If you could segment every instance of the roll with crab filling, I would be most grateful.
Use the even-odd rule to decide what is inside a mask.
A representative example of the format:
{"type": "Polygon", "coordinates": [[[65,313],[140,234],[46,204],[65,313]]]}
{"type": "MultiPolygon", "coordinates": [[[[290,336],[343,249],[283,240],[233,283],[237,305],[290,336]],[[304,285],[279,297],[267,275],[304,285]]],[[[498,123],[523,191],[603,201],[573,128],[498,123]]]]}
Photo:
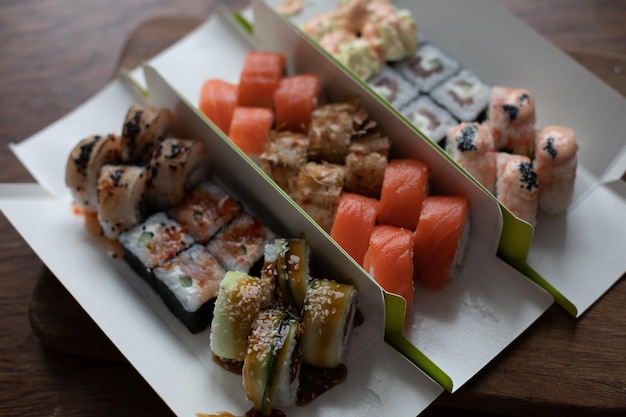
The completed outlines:
{"type": "Polygon", "coordinates": [[[269,416],[274,408],[294,406],[296,402],[299,384],[299,375],[301,364],[301,354],[298,344],[298,338],[300,330],[299,321],[286,311],[279,309],[270,309],[260,312],[252,324],[252,328],[248,341],[248,347],[242,370],[243,382],[247,398],[254,403],[254,407],[261,416],[269,416]]]}
{"type": "Polygon", "coordinates": [[[252,329],[252,323],[261,310],[268,308],[275,302],[275,288],[271,279],[254,277],[242,272],[229,271],[228,270],[220,284],[217,298],[215,304],[211,326],[210,344],[213,354],[222,360],[240,362],[244,361],[248,346],[248,337],[252,329]]]}
{"type": "Polygon", "coordinates": [[[302,334],[300,339],[302,348],[304,362],[315,367],[326,368],[336,367],[346,362],[349,348],[357,305],[358,291],[353,285],[340,283],[326,279],[314,279],[308,289],[302,316],[302,334]]]}

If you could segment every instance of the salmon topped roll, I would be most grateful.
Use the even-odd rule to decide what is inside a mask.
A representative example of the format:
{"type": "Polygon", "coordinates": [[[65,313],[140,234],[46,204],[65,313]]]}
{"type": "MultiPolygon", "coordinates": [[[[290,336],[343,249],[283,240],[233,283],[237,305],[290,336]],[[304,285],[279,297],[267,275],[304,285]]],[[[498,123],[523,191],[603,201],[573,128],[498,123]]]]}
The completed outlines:
{"type": "Polygon", "coordinates": [[[319,76],[314,74],[302,74],[282,78],[279,83],[278,87],[274,93],[274,105],[277,130],[287,130],[295,132],[306,132],[310,123],[312,111],[317,107],[321,89],[321,80],[319,76]]]}
{"type": "Polygon", "coordinates": [[[237,106],[238,101],[237,90],[237,85],[218,79],[210,79],[204,82],[200,95],[199,104],[199,109],[226,134],[228,134],[234,110],[237,106]]]}
{"type": "Polygon", "coordinates": [[[464,122],[452,128],[449,128],[447,132],[446,149],[453,159],[489,191],[495,194],[496,170],[496,154],[490,130],[488,126],[474,122],[464,122]]]}
{"type": "Polygon", "coordinates": [[[571,202],[576,174],[578,145],[575,139],[573,130],[567,127],[553,125],[545,127],[538,132],[535,153],[534,167],[536,172],[539,185],[538,205],[541,210],[551,214],[559,214],[566,210],[571,202]]]}
{"type": "Polygon", "coordinates": [[[250,51],[246,56],[240,76],[237,93],[239,106],[258,107],[263,107],[274,108],[274,93],[278,87],[285,68],[285,58],[282,54],[263,51],[250,51]]]}
{"type": "Polygon", "coordinates": [[[98,208],[98,200],[97,185],[101,167],[106,164],[118,163],[120,159],[120,137],[114,134],[110,134],[105,136],[99,135],[90,136],[81,140],[74,148],[71,152],[66,165],[65,183],[70,190],[75,203],[80,210],[87,212],[97,212],[98,208]]]}
{"type": "Polygon", "coordinates": [[[168,109],[146,106],[132,105],[127,113],[123,127],[121,139],[121,148],[122,160],[127,163],[140,164],[148,162],[153,152],[161,141],[167,137],[172,133],[174,126],[172,113],[168,109]]]}
{"type": "Polygon", "coordinates": [[[537,179],[537,175],[529,158],[525,156],[498,152],[496,156],[496,196],[500,202],[519,218],[528,222],[533,226],[536,224],[537,201],[539,190],[539,184],[537,179]]]}
{"type": "Polygon", "coordinates": [[[516,89],[499,86],[492,87],[488,111],[488,121],[494,141],[496,151],[505,150],[517,154],[532,157],[534,152],[536,112],[534,95],[528,89],[516,89]]]}
{"type": "Polygon", "coordinates": [[[414,230],[418,221],[422,202],[429,192],[429,186],[428,182],[429,172],[428,166],[420,161],[409,159],[392,159],[385,169],[379,205],[378,220],[379,224],[386,224],[404,228],[414,230]]]}
{"type": "Polygon", "coordinates": [[[446,285],[454,272],[454,268],[461,264],[467,239],[469,234],[468,203],[466,197],[454,196],[430,196],[424,200],[419,220],[414,236],[414,267],[415,279],[427,288],[434,289],[440,288],[446,285]]]}

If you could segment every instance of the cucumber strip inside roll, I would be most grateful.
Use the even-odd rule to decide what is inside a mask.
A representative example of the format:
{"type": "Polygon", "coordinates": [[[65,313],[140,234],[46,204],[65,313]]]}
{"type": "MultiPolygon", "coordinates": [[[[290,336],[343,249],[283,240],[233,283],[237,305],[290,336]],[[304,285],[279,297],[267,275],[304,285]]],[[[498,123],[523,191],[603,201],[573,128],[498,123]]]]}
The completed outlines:
{"type": "Polygon", "coordinates": [[[295,404],[297,397],[300,365],[301,363],[297,340],[299,333],[299,321],[285,311],[278,309],[269,309],[261,312],[254,321],[249,339],[248,348],[242,371],[244,388],[247,396],[254,404],[255,408],[260,414],[265,416],[270,415],[274,407],[287,407],[295,404]]]}
{"type": "Polygon", "coordinates": [[[318,367],[327,368],[339,366],[346,361],[357,304],[357,288],[349,284],[341,284],[331,280],[323,279],[315,279],[308,290],[302,318],[302,329],[301,342],[304,363],[318,367]]]}

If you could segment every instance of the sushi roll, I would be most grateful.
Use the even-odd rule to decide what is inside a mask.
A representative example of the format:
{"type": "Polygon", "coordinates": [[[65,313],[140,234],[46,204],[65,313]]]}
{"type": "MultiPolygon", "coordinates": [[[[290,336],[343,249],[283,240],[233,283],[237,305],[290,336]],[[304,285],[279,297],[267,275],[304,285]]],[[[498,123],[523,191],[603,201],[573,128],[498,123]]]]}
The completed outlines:
{"type": "Polygon", "coordinates": [[[120,234],[118,239],[124,250],[125,258],[131,267],[141,276],[157,291],[157,285],[153,272],[156,267],[160,266],[194,243],[193,239],[180,224],[169,218],[163,211],[152,215],[143,222],[120,234]]]}
{"type": "Polygon", "coordinates": [[[282,78],[277,89],[273,95],[276,123],[277,130],[286,130],[294,132],[306,132],[310,123],[311,113],[318,105],[321,89],[321,80],[319,76],[315,74],[300,74],[282,78]]]}
{"type": "Polygon", "coordinates": [[[144,219],[145,209],[144,192],[146,188],[148,173],[145,167],[125,165],[115,165],[107,164],[101,168],[97,184],[98,208],[98,219],[104,236],[109,239],[116,239],[119,235],[144,219]]]}
{"type": "Polygon", "coordinates": [[[242,151],[252,157],[257,157],[261,154],[270,134],[271,129],[274,123],[274,114],[270,108],[262,107],[253,107],[237,106],[234,111],[229,129],[229,137],[234,144],[242,151]]]}
{"type": "Polygon", "coordinates": [[[363,80],[367,80],[380,72],[383,64],[378,53],[372,44],[366,40],[358,36],[353,32],[344,28],[337,28],[323,36],[319,41],[320,45],[351,71],[359,78],[363,80]]]}
{"type": "Polygon", "coordinates": [[[468,202],[465,197],[455,196],[430,196],[424,200],[419,220],[414,235],[414,274],[416,281],[421,283],[425,287],[431,289],[437,289],[446,285],[455,272],[456,267],[461,265],[466,244],[469,234],[468,202]]]}
{"type": "Polygon", "coordinates": [[[496,191],[495,195],[501,203],[507,208],[516,216],[534,226],[536,223],[536,216],[538,201],[539,186],[537,175],[533,167],[532,161],[527,156],[498,152],[496,155],[496,191]]]}
{"type": "Polygon", "coordinates": [[[370,235],[368,246],[363,262],[363,268],[382,288],[391,293],[401,296],[406,302],[406,315],[411,310],[415,291],[414,285],[413,250],[413,230],[383,224],[375,226],[370,235]]]}
{"type": "Polygon", "coordinates": [[[428,96],[422,95],[400,110],[401,114],[428,139],[435,143],[443,145],[446,135],[447,129],[458,124],[458,120],[453,117],[447,110],[437,104],[428,96]]]}
{"type": "Polygon", "coordinates": [[[310,127],[308,131],[309,144],[308,155],[308,159],[312,161],[324,161],[332,163],[343,164],[351,143],[351,139],[367,119],[367,114],[352,102],[343,102],[339,103],[327,104],[318,107],[312,112],[310,127]]]}
{"type": "Polygon", "coordinates": [[[438,47],[431,43],[425,43],[418,48],[413,55],[398,63],[396,67],[400,74],[413,83],[418,90],[424,93],[428,93],[436,86],[456,73],[460,68],[460,63],[455,59],[444,52],[438,47]]]}
{"type": "Polygon", "coordinates": [[[298,345],[298,339],[300,332],[300,324],[298,320],[287,312],[279,309],[269,309],[260,312],[252,324],[251,332],[248,339],[248,346],[242,369],[243,385],[246,392],[246,397],[253,402],[256,413],[262,416],[270,416],[275,408],[287,408],[296,404],[299,385],[299,377],[301,365],[301,352],[298,345]]]}
{"type": "Polygon", "coordinates": [[[427,165],[420,161],[412,159],[392,159],[385,170],[377,217],[378,223],[414,230],[418,221],[422,202],[429,192],[429,169],[427,165]]]}
{"type": "Polygon", "coordinates": [[[571,202],[576,174],[578,146],[572,128],[551,125],[544,128],[538,132],[535,150],[534,168],[536,172],[539,185],[538,208],[550,214],[559,214],[567,210],[571,202]]]}
{"type": "Polygon", "coordinates": [[[248,348],[248,337],[252,329],[253,322],[261,310],[266,309],[273,305],[275,301],[275,288],[272,279],[254,277],[242,272],[227,271],[220,284],[211,322],[210,344],[213,354],[218,358],[224,361],[244,362],[248,348]]]}
{"type": "Polygon", "coordinates": [[[331,231],[334,216],[336,211],[343,188],[345,172],[345,167],[341,165],[332,164],[324,162],[322,163],[308,162],[300,170],[298,174],[296,192],[294,198],[295,202],[321,227],[327,232],[331,231]]]}
{"type": "Polygon", "coordinates": [[[129,109],[125,118],[121,139],[121,153],[122,159],[125,163],[138,164],[143,164],[149,161],[153,152],[161,141],[172,134],[174,126],[172,113],[167,109],[147,106],[133,105],[129,109]]]}
{"type": "Polygon", "coordinates": [[[496,171],[496,154],[490,130],[487,125],[474,122],[463,122],[457,126],[448,129],[446,144],[446,149],[455,161],[471,175],[491,193],[495,193],[496,171]]]}
{"type": "Polygon", "coordinates": [[[377,199],[368,197],[363,195],[346,192],[342,194],[335,216],[330,235],[359,265],[363,266],[363,259],[368,247],[370,235],[376,225],[376,221],[379,203],[377,199]]]}
{"type": "Polygon", "coordinates": [[[223,227],[236,217],[242,213],[242,206],[235,198],[228,194],[216,184],[209,182],[202,182],[186,193],[182,201],[177,205],[168,210],[168,215],[185,227],[197,242],[205,244],[223,227]]]}
{"type": "Polygon", "coordinates": [[[279,85],[285,69],[285,59],[282,54],[265,51],[250,51],[246,56],[240,75],[237,92],[238,97],[237,101],[239,106],[252,107],[261,107],[274,108],[273,97],[274,93],[279,85]]]}
{"type": "Polygon", "coordinates": [[[417,95],[415,88],[390,66],[384,66],[378,74],[366,82],[370,88],[396,109],[400,109],[417,95]]]}
{"type": "Polygon", "coordinates": [[[349,148],[349,152],[346,157],[345,166],[344,191],[360,194],[370,197],[377,198],[380,196],[383,181],[384,173],[388,163],[388,157],[390,146],[390,141],[388,137],[377,135],[379,134],[373,134],[362,137],[355,138],[349,148]]]}
{"type": "Polygon", "coordinates": [[[433,99],[445,108],[455,117],[461,121],[481,121],[487,108],[490,96],[490,87],[471,71],[467,69],[463,69],[452,77],[435,87],[430,94],[433,99]]]}
{"type": "Polygon", "coordinates": [[[164,302],[173,314],[194,334],[205,330],[212,320],[214,303],[218,293],[219,285],[226,272],[222,265],[208,251],[205,246],[197,243],[154,269],[154,273],[159,293],[164,302]]]}
{"type": "Polygon", "coordinates": [[[348,355],[355,315],[357,309],[358,291],[353,285],[339,283],[326,279],[314,279],[307,292],[302,317],[302,334],[300,339],[304,363],[321,368],[332,368],[337,367],[345,363],[348,355]]]}
{"type": "Polygon", "coordinates": [[[226,134],[228,135],[231,122],[234,110],[237,106],[237,85],[218,79],[210,79],[204,82],[200,93],[199,108],[204,115],[206,116],[226,134]]]}
{"type": "Polygon", "coordinates": [[[276,183],[276,184],[288,194],[292,196],[296,189],[297,174],[301,167],[307,163],[308,142],[307,134],[287,131],[278,132],[274,131],[270,134],[270,138],[265,147],[263,152],[260,156],[260,165],[264,172],[270,176],[276,183]]]}
{"type": "Polygon", "coordinates": [[[149,177],[145,194],[147,202],[153,211],[165,210],[179,203],[182,199],[186,190],[193,187],[205,174],[203,167],[205,152],[205,147],[203,142],[173,138],[168,138],[159,143],[149,164],[149,177]]]}
{"type": "Polygon", "coordinates": [[[277,288],[281,297],[292,310],[299,314],[302,310],[310,280],[311,280],[309,264],[310,252],[310,248],[304,239],[282,239],[276,239],[274,244],[277,246],[276,268],[277,274],[276,278],[277,288]]]}
{"type": "Polygon", "coordinates": [[[497,151],[503,150],[516,154],[524,155],[532,158],[534,153],[536,130],[535,132],[536,112],[534,95],[526,89],[515,89],[499,86],[494,86],[491,92],[488,113],[488,121],[497,151]]]}
{"type": "Polygon", "coordinates": [[[101,168],[103,165],[116,163],[120,161],[120,137],[114,134],[110,134],[105,136],[99,135],[90,136],[80,141],[71,152],[66,165],[65,181],[72,194],[73,199],[78,208],[86,212],[97,212],[98,208],[98,198],[97,185],[101,168]]]}
{"type": "Polygon", "coordinates": [[[262,220],[247,213],[243,212],[220,230],[207,244],[208,251],[215,256],[224,267],[230,271],[236,271],[254,274],[260,272],[263,262],[263,256],[266,243],[275,237],[273,232],[263,224],[262,220]]]}

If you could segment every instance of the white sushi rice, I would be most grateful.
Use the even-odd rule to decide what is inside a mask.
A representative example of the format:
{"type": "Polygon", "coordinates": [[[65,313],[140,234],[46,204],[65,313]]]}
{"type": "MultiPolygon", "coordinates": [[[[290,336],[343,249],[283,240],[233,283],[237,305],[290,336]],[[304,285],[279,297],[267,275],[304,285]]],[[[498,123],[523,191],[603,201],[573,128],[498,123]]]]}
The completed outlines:
{"type": "Polygon", "coordinates": [[[458,121],[446,110],[437,104],[426,95],[422,95],[402,109],[401,112],[421,133],[434,142],[439,142],[445,138],[448,128],[457,125],[458,121]]]}
{"type": "Polygon", "coordinates": [[[465,121],[474,121],[486,108],[488,104],[491,90],[490,86],[484,82],[473,72],[467,69],[460,70],[460,72],[437,87],[431,92],[431,96],[434,100],[445,108],[454,116],[460,120],[465,121]]]}
{"type": "Polygon", "coordinates": [[[404,77],[411,82],[422,92],[428,93],[436,86],[455,74],[460,68],[460,63],[455,59],[441,50],[439,47],[431,43],[422,43],[413,56],[400,62],[396,66],[399,73],[404,77]],[[424,75],[419,73],[424,71],[424,75]]]}
{"type": "Polygon", "coordinates": [[[407,81],[395,70],[391,67],[387,66],[382,68],[380,72],[368,81],[368,85],[380,96],[392,105],[394,108],[399,109],[417,96],[418,90],[412,84],[407,81]]]}

